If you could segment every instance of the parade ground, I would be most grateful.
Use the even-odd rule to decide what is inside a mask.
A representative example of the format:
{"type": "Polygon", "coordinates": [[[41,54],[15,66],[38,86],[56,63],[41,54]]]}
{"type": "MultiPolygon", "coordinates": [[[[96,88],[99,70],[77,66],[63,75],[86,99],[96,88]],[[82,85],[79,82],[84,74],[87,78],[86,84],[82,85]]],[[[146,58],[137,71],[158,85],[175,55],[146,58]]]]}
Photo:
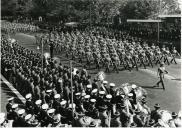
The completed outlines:
{"type": "MultiPolygon", "coordinates": [[[[157,70],[158,66],[155,65],[154,68],[147,66],[147,70],[142,67],[139,68],[139,72],[134,69],[131,71],[125,70],[120,69],[119,73],[112,72],[110,73],[106,73],[106,78],[105,78],[108,82],[112,82],[116,84],[116,86],[119,86],[124,83],[133,83],[147,90],[148,96],[147,100],[148,99],[147,103],[152,110],[155,103],[159,103],[161,105],[161,109],[166,110],[178,112],[181,108],[181,60],[177,58],[177,64],[166,65],[166,68],[169,73],[165,75],[165,90],[163,90],[161,86],[158,88],[153,88],[153,86],[157,83],[159,79],[157,75],[157,70]]],[[[41,52],[41,50],[37,49],[37,45],[35,42],[35,37],[32,35],[25,34],[21,33],[14,34],[11,38],[15,38],[22,46],[35,51],[36,52],[41,52]]],[[[7,83],[4,83],[2,79],[1,80],[1,91],[1,111],[5,111],[5,106],[8,101],[6,100],[10,97],[15,95],[16,99],[21,101],[20,98],[22,96],[18,96],[14,93],[15,89],[14,91],[8,87],[7,83]]],[[[69,59],[65,58],[65,57],[64,53],[55,53],[54,56],[59,61],[64,65],[69,65],[69,59]]],[[[94,76],[99,72],[91,67],[88,71],[93,76],[94,76]]],[[[83,65],[77,62],[73,62],[73,67],[77,68],[81,68],[83,65]]],[[[45,46],[43,52],[49,52],[49,47],[45,46]]],[[[105,72],[105,69],[100,70],[105,72]]]]}

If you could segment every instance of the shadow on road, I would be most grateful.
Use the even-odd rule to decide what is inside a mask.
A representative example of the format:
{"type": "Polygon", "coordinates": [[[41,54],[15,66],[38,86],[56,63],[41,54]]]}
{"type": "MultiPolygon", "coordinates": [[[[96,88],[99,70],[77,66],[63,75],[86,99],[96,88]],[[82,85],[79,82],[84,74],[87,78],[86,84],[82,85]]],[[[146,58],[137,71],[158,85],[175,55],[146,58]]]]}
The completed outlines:
{"type": "Polygon", "coordinates": [[[164,89],[162,88],[150,86],[139,86],[143,88],[144,88],[157,89],[164,89]]]}
{"type": "Polygon", "coordinates": [[[181,78],[175,78],[177,79],[172,79],[170,80],[181,81],[181,78]]]}

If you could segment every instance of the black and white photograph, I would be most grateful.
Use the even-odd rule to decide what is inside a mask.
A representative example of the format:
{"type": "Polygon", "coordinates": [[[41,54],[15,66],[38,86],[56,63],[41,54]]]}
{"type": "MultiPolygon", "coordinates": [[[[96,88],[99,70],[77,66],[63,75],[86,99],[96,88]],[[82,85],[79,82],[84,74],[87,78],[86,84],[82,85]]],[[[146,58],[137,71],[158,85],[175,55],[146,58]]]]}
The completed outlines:
{"type": "Polygon", "coordinates": [[[65,128],[80,127],[134,127],[149,127],[178,128],[182,127],[181,98],[181,18],[182,0],[0,0],[1,5],[0,26],[1,31],[0,60],[0,66],[1,70],[0,77],[0,128],[27,127],[61,127],[65,128]]]}

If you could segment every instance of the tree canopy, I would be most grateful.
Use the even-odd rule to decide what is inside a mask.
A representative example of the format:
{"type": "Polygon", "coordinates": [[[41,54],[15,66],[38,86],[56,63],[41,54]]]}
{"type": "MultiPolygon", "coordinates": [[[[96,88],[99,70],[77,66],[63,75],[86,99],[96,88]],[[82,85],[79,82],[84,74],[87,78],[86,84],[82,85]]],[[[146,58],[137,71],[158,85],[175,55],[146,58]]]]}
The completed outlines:
{"type": "Polygon", "coordinates": [[[1,2],[1,6],[2,16],[6,15],[17,16],[17,15],[26,16],[36,17],[41,16],[46,18],[66,20],[69,21],[73,20],[75,21],[84,22],[82,21],[88,22],[91,15],[92,22],[96,22],[111,21],[116,16],[120,17],[121,20],[132,19],[146,19],[150,18],[155,19],[158,15],[159,14],[180,14],[180,12],[179,3],[175,0],[2,0],[1,2]]]}

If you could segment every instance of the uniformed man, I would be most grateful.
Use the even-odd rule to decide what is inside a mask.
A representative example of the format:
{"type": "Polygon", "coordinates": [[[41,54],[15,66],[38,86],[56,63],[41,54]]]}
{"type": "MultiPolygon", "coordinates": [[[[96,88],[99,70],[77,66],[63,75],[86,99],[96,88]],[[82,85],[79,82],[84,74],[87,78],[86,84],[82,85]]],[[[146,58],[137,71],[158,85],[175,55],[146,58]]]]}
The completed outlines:
{"type": "Polygon", "coordinates": [[[155,87],[159,87],[160,82],[161,83],[163,88],[163,90],[165,90],[164,81],[164,74],[167,73],[168,75],[168,72],[165,68],[163,61],[160,65],[160,67],[158,69],[157,75],[159,75],[159,79],[161,79],[157,82],[156,86],[152,86],[155,87]]]}
{"type": "Polygon", "coordinates": [[[98,119],[99,115],[98,116],[99,112],[98,114],[98,109],[95,107],[96,99],[90,99],[90,103],[88,109],[86,113],[86,115],[93,118],[94,119],[98,119]]]}
{"type": "Polygon", "coordinates": [[[67,106],[67,102],[68,101],[64,100],[60,102],[60,106],[61,105],[59,109],[59,112],[61,115],[62,116],[61,121],[63,124],[68,123],[68,118],[67,120],[68,116],[68,111],[66,107],[67,106]]]}
{"type": "Polygon", "coordinates": [[[47,111],[49,107],[48,104],[44,104],[43,103],[42,108],[40,112],[40,118],[41,126],[44,127],[48,125],[49,124],[48,120],[48,116],[47,111]]]}
{"type": "Polygon", "coordinates": [[[109,90],[109,94],[113,95],[112,96],[112,99],[114,99],[115,95],[115,89],[114,91],[115,84],[113,83],[109,83],[109,88],[110,86],[109,90]]]}
{"type": "Polygon", "coordinates": [[[41,110],[42,100],[36,100],[35,103],[34,109],[34,113],[37,119],[40,121],[40,114],[41,110]]]}
{"type": "Polygon", "coordinates": [[[25,123],[26,121],[25,127],[37,127],[37,126],[41,124],[36,120],[35,121],[35,117],[33,115],[29,114],[28,113],[25,117],[25,123]]]}
{"type": "Polygon", "coordinates": [[[59,112],[60,104],[60,94],[55,94],[54,97],[54,99],[52,107],[55,109],[55,113],[58,113],[59,112]]]}
{"type": "Polygon", "coordinates": [[[26,100],[25,106],[26,108],[27,113],[34,114],[34,104],[32,100],[32,95],[30,93],[25,96],[26,100]]]}
{"type": "Polygon", "coordinates": [[[83,105],[84,111],[88,111],[88,110],[90,103],[90,95],[85,95],[84,98],[83,105]]]}
{"type": "Polygon", "coordinates": [[[14,101],[14,97],[12,97],[8,99],[8,102],[6,106],[7,113],[11,112],[12,110],[12,105],[14,101]]]}
{"type": "Polygon", "coordinates": [[[50,89],[46,91],[45,100],[48,105],[51,106],[52,104],[53,99],[51,95],[52,91],[51,89],[50,89]]]}
{"type": "Polygon", "coordinates": [[[104,103],[104,98],[105,92],[103,91],[99,91],[99,96],[96,100],[96,106],[95,104],[96,108],[99,108],[100,105],[101,107],[104,103]]]}
{"type": "Polygon", "coordinates": [[[10,120],[17,120],[18,116],[17,112],[18,110],[18,104],[13,104],[12,107],[12,111],[9,112],[7,116],[7,119],[10,120]]]}
{"type": "Polygon", "coordinates": [[[181,119],[179,118],[177,113],[176,112],[172,112],[172,118],[173,119],[169,120],[169,127],[174,128],[181,127],[182,126],[181,119]]]}
{"type": "Polygon", "coordinates": [[[151,119],[154,119],[156,124],[158,121],[158,119],[161,119],[161,114],[159,113],[160,107],[160,106],[157,102],[157,105],[156,103],[154,107],[155,109],[151,111],[151,119]]]}
{"type": "Polygon", "coordinates": [[[26,109],[22,109],[18,110],[18,116],[17,121],[16,119],[14,123],[15,123],[17,124],[13,127],[26,127],[26,123],[24,118],[25,110],[26,109]]]}
{"type": "Polygon", "coordinates": [[[176,59],[175,61],[176,56],[180,56],[180,55],[177,51],[175,47],[173,47],[171,54],[172,52],[172,58],[170,62],[172,63],[174,60],[175,64],[177,64],[176,59]]]}

